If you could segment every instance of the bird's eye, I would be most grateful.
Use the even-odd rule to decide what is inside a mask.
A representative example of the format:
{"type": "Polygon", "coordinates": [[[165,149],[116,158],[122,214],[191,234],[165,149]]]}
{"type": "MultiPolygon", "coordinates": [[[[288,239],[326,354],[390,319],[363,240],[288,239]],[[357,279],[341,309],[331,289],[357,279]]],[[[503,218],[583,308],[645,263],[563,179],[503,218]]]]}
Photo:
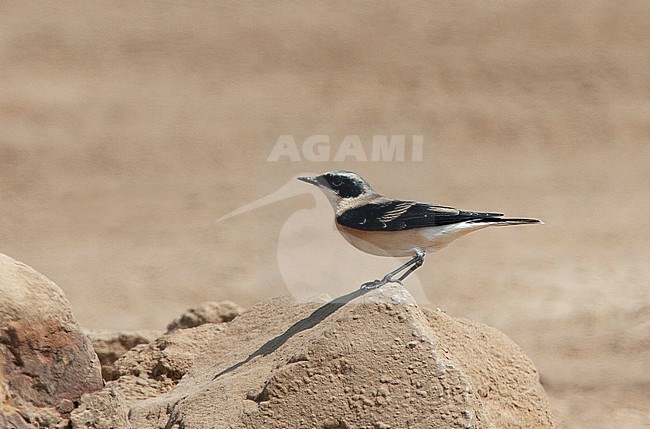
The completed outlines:
{"type": "Polygon", "coordinates": [[[331,184],[333,187],[337,187],[341,186],[343,182],[342,179],[338,178],[333,178],[331,182],[331,184]]]}

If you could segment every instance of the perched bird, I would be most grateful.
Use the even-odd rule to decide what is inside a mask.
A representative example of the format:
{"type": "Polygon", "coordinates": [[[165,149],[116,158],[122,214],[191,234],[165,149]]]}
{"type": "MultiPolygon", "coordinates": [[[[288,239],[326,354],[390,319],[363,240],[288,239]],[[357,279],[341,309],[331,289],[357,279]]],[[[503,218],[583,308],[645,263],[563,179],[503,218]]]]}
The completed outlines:
{"type": "MultiPolygon", "coordinates": [[[[263,234],[268,257],[275,248],[277,266],[283,285],[297,301],[311,301],[320,299],[324,293],[343,295],[349,292],[348,287],[351,282],[361,284],[377,271],[390,271],[394,262],[387,258],[370,258],[360,252],[337,234],[332,234],[334,226],[331,222],[330,205],[315,186],[307,186],[296,179],[300,176],[315,175],[304,172],[292,177],[281,187],[222,216],[217,222],[237,222],[232,219],[246,214],[245,218],[264,218],[281,203],[286,217],[278,217],[274,220],[269,219],[259,225],[260,230],[251,234],[263,234]],[[318,254],[324,247],[330,251],[329,255],[318,254]],[[336,270],[331,269],[335,263],[336,270]]],[[[420,304],[434,305],[417,276],[413,275],[409,279],[409,291],[420,304]]],[[[273,271],[272,266],[259,266],[260,272],[273,271]]],[[[257,263],[264,264],[262,260],[258,258],[257,263]]],[[[274,262],[272,257],[266,263],[274,262]]]]}
{"type": "Polygon", "coordinates": [[[429,251],[434,252],[444,247],[454,240],[471,232],[491,226],[543,223],[537,219],[515,218],[502,218],[500,213],[465,211],[446,206],[410,201],[397,200],[383,196],[374,191],[364,179],[354,172],[334,170],[314,177],[298,177],[299,180],[315,185],[322,190],[330,202],[335,212],[336,227],[343,237],[356,248],[372,255],[397,257],[412,256],[412,259],[383,277],[361,285],[365,289],[373,289],[390,282],[400,283],[409,275],[423,264],[425,253],[429,251]]]}

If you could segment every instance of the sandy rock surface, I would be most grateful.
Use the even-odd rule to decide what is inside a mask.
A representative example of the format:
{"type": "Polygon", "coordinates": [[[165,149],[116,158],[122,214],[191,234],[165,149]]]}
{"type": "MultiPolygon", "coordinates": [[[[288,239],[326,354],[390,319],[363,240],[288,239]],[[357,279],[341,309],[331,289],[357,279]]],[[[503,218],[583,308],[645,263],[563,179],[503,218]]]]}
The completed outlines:
{"type": "Polygon", "coordinates": [[[126,352],[138,345],[149,343],[162,335],[162,331],[145,330],[140,331],[122,331],[118,332],[102,331],[86,331],[85,333],[90,340],[100,362],[102,370],[102,376],[104,380],[112,380],[117,378],[116,371],[114,370],[113,363],[126,352]]]}
{"type": "MultiPolygon", "coordinates": [[[[138,345],[150,343],[162,335],[163,331],[149,330],[139,330],[137,331],[121,331],[117,332],[105,331],[86,331],[85,333],[91,341],[94,349],[100,361],[104,380],[113,380],[120,376],[113,364],[125,353],[138,345]]],[[[185,311],[178,317],[168,324],[166,331],[170,332],[175,330],[198,326],[207,323],[224,323],[232,320],[243,311],[241,307],[230,301],[222,302],[206,302],[185,311]]]]}
{"type": "Polygon", "coordinates": [[[85,395],[80,406],[72,415],[73,426],[155,428],[161,427],[296,428],[548,428],[557,427],[549,411],[547,397],[539,383],[536,369],[520,348],[499,331],[474,322],[450,317],[443,312],[419,308],[409,293],[400,286],[391,285],[368,293],[357,291],[328,302],[299,304],[289,298],[274,299],[258,304],[228,324],[208,324],[169,333],[148,344],[138,345],[115,362],[120,377],[98,394],[85,395]]]}
{"type": "Polygon", "coordinates": [[[176,319],[169,323],[167,327],[168,332],[183,328],[195,327],[207,323],[219,323],[228,322],[232,320],[242,312],[243,308],[236,304],[230,301],[222,302],[207,302],[202,304],[197,307],[189,309],[176,319]]]}
{"type": "Polygon", "coordinates": [[[84,335],[73,318],[69,303],[58,286],[28,266],[0,253],[0,427],[65,427],[70,413],[83,393],[97,391],[103,387],[99,362],[90,342],[84,335]]]}

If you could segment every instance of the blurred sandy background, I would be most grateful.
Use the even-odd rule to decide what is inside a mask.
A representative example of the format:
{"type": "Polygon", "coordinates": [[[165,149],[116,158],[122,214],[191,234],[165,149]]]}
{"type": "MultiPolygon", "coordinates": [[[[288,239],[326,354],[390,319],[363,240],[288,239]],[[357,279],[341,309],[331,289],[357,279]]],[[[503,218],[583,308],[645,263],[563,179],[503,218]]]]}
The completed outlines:
{"type": "MultiPolygon", "coordinates": [[[[215,219],[284,187],[296,173],[344,169],[360,172],[379,191],[393,196],[544,219],[547,225],[483,231],[467,237],[427,260],[416,280],[432,306],[498,327],[519,343],[536,362],[556,413],[572,428],[650,427],[650,262],[648,216],[650,209],[650,3],[636,2],[506,2],[340,3],[336,2],[255,4],[196,2],[0,2],[0,251],[29,264],[64,288],[81,325],[95,329],[160,329],[181,311],[202,301],[229,299],[247,307],[264,298],[289,293],[287,265],[278,264],[279,247],[336,238],[332,225],[310,237],[304,234],[325,214],[313,208],[319,201],[307,191],[216,224],[215,219]],[[423,162],[266,162],[279,135],[295,135],[298,142],[313,134],[329,135],[335,152],[345,135],[359,135],[369,151],[372,135],[423,135],[423,162]],[[287,219],[299,212],[305,215],[299,228],[286,232],[287,219]]],[[[336,267],[340,255],[323,245],[320,251],[303,251],[295,267],[336,267]]],[[[400,262],[355,253],[351,258],[378,274],[400,262]]],[[[330,296],[356,288],[318,271],[330,296]]]]}

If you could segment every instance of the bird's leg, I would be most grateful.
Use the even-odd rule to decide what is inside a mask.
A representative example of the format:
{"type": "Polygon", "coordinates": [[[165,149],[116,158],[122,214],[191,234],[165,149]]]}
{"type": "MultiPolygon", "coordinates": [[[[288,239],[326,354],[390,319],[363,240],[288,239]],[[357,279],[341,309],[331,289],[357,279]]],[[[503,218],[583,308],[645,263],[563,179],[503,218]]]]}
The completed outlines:
{"type": "Polygon", "coordinates": [[[404,279],[423,264],[425,253],[424,251],[418,249],[415,256],[404,264],[396,269],[386,274],[381,280],[379,279],[364,283],[361,287],[361,289],[368,290],[375,289],[391,282],[401,284],[404,279]],[[407,268],[410,269],[398,279],[392,278],[395,276],[407,268]]]}
{"type": "Polygon", "coordinates": [[[418,249],[416,257],[413,259],[416,259],[415,264],[408,269],[404,274],[399,277],[398,281],[400,282],[402,281],[422,265],[424,261],[425,252],[418,249]]]}

